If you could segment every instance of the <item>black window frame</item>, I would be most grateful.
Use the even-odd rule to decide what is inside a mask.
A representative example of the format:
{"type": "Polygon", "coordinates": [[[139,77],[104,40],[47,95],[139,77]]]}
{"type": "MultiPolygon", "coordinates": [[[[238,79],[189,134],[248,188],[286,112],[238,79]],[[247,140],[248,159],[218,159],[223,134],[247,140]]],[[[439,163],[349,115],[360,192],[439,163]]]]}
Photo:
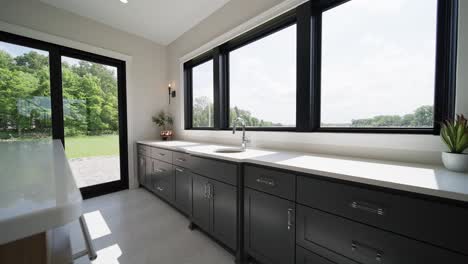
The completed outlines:
{"type": "Polygon", "coordinates": [[[83,199],[86,199],[102,195],[127,189],[129,188],[128,148],[127,109],[126,86],[126,62],[121,60],[80,50],[48,42],[27,37],[0,30],[0,41],[8,43],[45,51],[49,52],[49,62],[51,105],[52,133],[52,139],[61,141],[64,148],[66,147],[63,117],[63,100],[62,77],[62,57],[64,56],[115,67],[117,70],[117,77],[119,124],[119,140],[120,180],[93,185],[80,188],[83,199]]]}
{"type": "Polygon", "coordinates": [[[186,130],[227,130],[232,129],[229,123],[229,53],[235,50],[272,34],[296,23],[296,127],[247,127],[246,129],[252,131],[280,131],[303,132],[347,133],[427,134],[440,135],[440,123],[446,119],[453,118],[455,114],[455,109],[458,19],[458,10],[459,0],[437,0],[437,18],[434,107],[434,122],[432,128],[383,128],[321,127],[321,70],[322,16],[323,12],[353,0],[311,0],[236,37],[189,61],[184,64],[184,82],[185,98],[184,109],[186,130]],[[208,60],[213,58],[214,84],[214,127],[210,128],[192,127],[192,68],[208,60]]]}

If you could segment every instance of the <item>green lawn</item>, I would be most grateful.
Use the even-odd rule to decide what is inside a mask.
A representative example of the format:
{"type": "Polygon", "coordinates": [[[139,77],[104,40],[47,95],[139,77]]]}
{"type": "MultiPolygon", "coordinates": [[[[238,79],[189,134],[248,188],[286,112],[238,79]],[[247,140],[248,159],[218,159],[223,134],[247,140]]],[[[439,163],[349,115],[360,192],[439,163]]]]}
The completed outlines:
{"type": "Polygon", "coordinates": [[[65,139],[65,148],[66,154],[68,158],[78,158],[83,157],[102,156],[119,155],[119,135],[103,135],[101,136],[89,136],[67,137],[65,139]]]}

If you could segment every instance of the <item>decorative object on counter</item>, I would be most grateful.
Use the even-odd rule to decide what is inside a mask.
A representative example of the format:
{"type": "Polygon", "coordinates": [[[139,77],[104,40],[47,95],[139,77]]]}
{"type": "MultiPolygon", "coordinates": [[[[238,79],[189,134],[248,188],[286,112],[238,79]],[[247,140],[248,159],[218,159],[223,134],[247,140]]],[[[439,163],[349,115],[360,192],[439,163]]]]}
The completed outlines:
{"type": "Polygon", "coordinates": [[[152,117],[152,121],[160,128],[161,128],[160,136],[162,140],[169,140],[172,138],[173,134],[172,126],[173,124],[173,117],[167,114],[163,111],[162,111],[157,115],[152,117]]]}
{"type": "Polygon", "coordinates": [[[463,152],[468,148],[468,120],[462,115],[457,115],[456,120],[447,120],[442,123],[441,133],[441,137],[443,141],[447,146],[449,148],[449,152],[442,152],[442,160],[445,167],[450,170],[459,172],[463,172],[468,171],[468,154],[463,152]]]}

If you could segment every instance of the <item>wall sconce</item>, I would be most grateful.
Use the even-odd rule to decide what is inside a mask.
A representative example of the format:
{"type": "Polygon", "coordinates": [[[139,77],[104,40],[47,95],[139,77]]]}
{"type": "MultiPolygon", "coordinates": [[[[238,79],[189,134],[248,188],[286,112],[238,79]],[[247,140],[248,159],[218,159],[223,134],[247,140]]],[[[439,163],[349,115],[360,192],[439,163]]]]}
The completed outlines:
{"type": "Polygon", "coordinates": [[[176,97],[176,91],[174,90],[172,90],[171,83],[169,83],[168,86],[169,104],[170,104],[171,100],[171,97],[176,97]]]}

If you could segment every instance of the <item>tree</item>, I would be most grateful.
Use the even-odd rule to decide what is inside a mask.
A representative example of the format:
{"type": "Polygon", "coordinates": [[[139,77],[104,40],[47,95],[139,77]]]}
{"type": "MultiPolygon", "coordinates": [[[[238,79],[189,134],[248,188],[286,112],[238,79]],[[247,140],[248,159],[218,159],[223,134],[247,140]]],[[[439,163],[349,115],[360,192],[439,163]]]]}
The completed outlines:
{"type": "Polygon", "coordinates": [[[407,114],[402,116],[394,115],[383,115],[375,116],[371,118],[363,119],[358,119],[352,120],[351,127],[415,127],[433,127],[433,107],[428,105],[419,107],[411,114],[407,114]]]}

